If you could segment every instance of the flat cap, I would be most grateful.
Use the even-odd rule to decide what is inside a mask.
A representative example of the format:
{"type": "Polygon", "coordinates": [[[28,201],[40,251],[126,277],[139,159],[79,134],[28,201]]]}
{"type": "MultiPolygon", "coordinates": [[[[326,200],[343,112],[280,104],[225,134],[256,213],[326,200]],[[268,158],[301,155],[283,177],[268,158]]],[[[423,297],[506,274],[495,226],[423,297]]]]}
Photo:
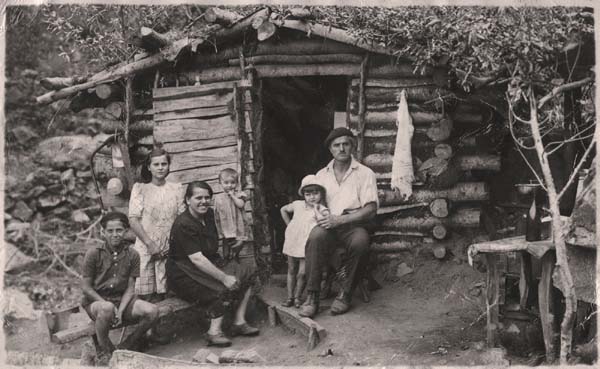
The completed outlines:
{"type": "Polygon", "coordinates": [[[325,147],[329,147],[330,143],[335,139],[344,136],[348,136],[353,138],[355,137],[351,130],[347,128],[343,127],[339,127],[334,129],[329,133],[329,134],[325,140],[325,147]]]}

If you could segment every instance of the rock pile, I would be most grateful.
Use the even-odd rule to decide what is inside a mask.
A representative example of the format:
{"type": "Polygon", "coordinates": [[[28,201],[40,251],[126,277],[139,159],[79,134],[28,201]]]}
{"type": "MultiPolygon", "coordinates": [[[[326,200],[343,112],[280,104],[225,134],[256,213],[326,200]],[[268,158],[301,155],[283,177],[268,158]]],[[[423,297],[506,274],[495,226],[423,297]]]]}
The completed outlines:
{"type": "Polygon", "coordinates": [[[50,229],[54,229],[58,226],[62,226],[66,229],[81,229],[80,225],[90,224],[91,220],[99,216],[101,209],[98,201],[99,195],[93,183],[91,169],[89,163],[89,158],[97,143],[102,137],[93,138],[88,136],[75,136],[53,137],[41,142],[36,150],[35,159],[40,165],[34,172],[28,174],[24,181],[18,181],[14,178],[8,177],[6,181],[5,212],[5,220],[8,220],[7,229],[20,229],[19,224],[37,221],[50,229]]]}

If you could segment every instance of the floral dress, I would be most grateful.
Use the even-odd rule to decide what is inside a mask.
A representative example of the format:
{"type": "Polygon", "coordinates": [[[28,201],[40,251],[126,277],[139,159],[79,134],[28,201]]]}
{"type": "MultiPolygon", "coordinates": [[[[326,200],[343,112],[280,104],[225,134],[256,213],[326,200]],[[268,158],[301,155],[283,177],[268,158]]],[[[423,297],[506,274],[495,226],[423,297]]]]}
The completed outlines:
{"type": "MultiPolygon", "coordinates": [[[[133,185],[129,206],[129,217],[141,217],[141,224],[148,236],[158,245],[161,252],[169,248],[169,236],[172,225],[177,215],[185,210],[183,186],[178,183],[167,182],[163,185],[159,186],[149,183],[137,183],[133,185]]],[[[135,292],[139,295],[144,295],[156,293],[166,293],[166,282],[165,259],[150,261],[151,256],[146,245],[137,237],[134,248],[140,256],[140,276],[136,279],[135,292]]]]}

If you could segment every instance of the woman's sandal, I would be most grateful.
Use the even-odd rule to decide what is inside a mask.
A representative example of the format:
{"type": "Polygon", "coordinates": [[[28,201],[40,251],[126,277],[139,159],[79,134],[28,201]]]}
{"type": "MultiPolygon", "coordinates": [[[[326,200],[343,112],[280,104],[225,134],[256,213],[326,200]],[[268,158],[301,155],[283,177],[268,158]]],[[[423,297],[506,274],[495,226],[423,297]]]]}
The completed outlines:
{"type": "Polygon", "coordinates": [[[295,301],[294,307],[298,309],[300,308],[303,303],[303,300],[300,298],[296,298],[295,301]]]}
{"type": "Polygon", "coordinates": [[[283,302],[281,306],[288,307],[294,306],[294,298],[289,298],[283,302]]]}

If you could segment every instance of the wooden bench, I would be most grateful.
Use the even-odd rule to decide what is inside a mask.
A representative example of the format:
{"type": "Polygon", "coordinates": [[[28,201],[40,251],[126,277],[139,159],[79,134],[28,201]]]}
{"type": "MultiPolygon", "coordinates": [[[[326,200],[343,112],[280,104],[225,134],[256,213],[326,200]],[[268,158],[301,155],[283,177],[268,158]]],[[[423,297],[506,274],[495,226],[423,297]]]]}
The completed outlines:
{"type": "MultiPolygon", "coordinates": [[[[69,327],[69,319],[70,315],[80,312],[86,313],[80,306],[76,306],[62,310],[46,313],[46,319],[51,341],[55,343],[65,343],[73,341],[83,337],[91,337],[95,335],[95,326],[93,320],[83,325],[78,325],[73,327],[69,327]]],[[[159,310],[159,318],[187,308],[191,308],[193,305],[183,300],[172,297],[159,302],[155,304],[159,310]]],[[[118,329],[128,325],[127,324],[112,327],[111,329],[118,329]]]]}

